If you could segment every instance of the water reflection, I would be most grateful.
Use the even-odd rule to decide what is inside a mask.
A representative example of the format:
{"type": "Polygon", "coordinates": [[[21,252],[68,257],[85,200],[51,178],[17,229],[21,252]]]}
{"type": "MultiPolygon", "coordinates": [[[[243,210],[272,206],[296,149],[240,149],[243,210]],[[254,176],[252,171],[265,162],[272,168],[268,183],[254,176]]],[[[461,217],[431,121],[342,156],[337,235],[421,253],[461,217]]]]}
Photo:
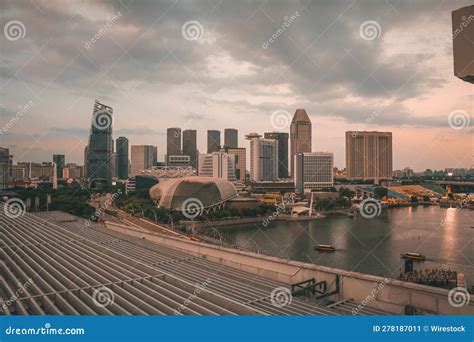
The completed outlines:
{"type": "Polygon", "coordinates": [[[241,245],[251,237],[254,241],[249,244],[258,244],[259,251],[269,255],[303,261],[311,260],[315,264],[372,274],[396,278],[404,263],[399,254],[409,252],[417,252],[426,256],[426,261],[416,263],[416,268],[448,267],[466,274],[469,284],[474,284],[474,230],[469,228],[472,224],[472,211],[467,210],[445,209],[432,206],[426,207],[417,207],[384,209],[380,215],[370,220],[357,215],[354,219],[343,217],[331,217],[319,220],[307,221],[283,221],[273,222],[266,228],[250,224],[223,227],[232,242],[239,242],[241,245]],[[313,250],[317,244],[333,244],[337,250],[332,253],[325,253],[313,250]]]}

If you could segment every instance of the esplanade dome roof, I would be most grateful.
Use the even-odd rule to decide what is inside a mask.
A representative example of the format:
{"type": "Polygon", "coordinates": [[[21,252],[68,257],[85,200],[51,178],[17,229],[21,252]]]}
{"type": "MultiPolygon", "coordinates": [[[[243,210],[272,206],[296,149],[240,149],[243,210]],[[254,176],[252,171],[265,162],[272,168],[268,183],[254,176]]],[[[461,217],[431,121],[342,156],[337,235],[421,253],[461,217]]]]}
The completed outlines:
{"type": "Polygon", "coordinates": [[[194,200],[201,203],[203,208],[209,208],[238,196],[238,194],[233,184],[225,179],[209,177],[190,176],[186,177],[167,180],[153,186],[149,191],[151,199],[159,201],[159,207],[176,210],[182,210],[183,203],[194,200]]]}

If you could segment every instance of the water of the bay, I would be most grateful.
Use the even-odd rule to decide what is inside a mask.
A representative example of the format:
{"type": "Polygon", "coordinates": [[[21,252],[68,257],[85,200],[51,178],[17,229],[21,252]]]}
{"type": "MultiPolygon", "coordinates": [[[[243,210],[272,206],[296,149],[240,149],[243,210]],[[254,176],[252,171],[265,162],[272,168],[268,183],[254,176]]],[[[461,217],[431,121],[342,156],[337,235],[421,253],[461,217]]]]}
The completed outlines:
{"type": "Polygon", "coordinates": [[[436,206],[408,207],[383,209],[379,216],[369,219],[358,215],[354,218],[333,216],[311,221],[283,221],[271,222],[266,228],[262,222],[251,224],[241,224],[219,228],[227,241],[269,255],[347,270],[393,278],[397,278],[403,268],[403,261],[400,257],[400,253],[411,252],[420,253],[426,257],[426,261],[415,263],[415,269],[436,268],[451,269],[465,274],[468,286],[474,285],[474,227],[474,211],[465,209],[447,209],[436,206]],[[327,244],[336,246],[336,251],[332,253],[315,251],[314,247],[319,244],[327,244]]]}

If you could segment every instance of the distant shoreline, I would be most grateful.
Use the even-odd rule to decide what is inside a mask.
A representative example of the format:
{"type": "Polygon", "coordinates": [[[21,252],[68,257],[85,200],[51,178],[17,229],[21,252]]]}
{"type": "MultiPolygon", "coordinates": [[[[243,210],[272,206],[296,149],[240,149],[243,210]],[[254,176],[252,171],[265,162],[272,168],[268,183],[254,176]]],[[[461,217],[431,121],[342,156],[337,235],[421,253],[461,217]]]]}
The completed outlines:
{"type": "MultiPolygon", "coordinates": [[[[244,224],[261,223],[262,227],[265,220],[268,220],[268,216],[262,216],[258,217],[234,218],[223,220],[211,221],[195,222],[195,228],[215,228],[232,225],[244,224]]],[[[349,214],[353,213],[358,216],[358,209],[354,210],[353,208],[344,208],[330,211],[322,211],[317,213],[319,213],[325,216],[325,217],[314,218],[310,219],[306,217],[302,217],[301,219],[292,219],[288,216],[282,216],[274,218],[269,222],[293,221],[297,222],[306,221],[320,220],[329,217],[341,216],[345,216],[349,217],[349,214]]],[[[391,205],[383,209],[406,208],[419,206],[423,206],[434,205],[439,206],[438,204],[432,203],[419,202],[417,203],[409,203],[401,205],[391,205]]],[[[442,209],[449,209],[447,208],[440,207],[442,209]]]]}

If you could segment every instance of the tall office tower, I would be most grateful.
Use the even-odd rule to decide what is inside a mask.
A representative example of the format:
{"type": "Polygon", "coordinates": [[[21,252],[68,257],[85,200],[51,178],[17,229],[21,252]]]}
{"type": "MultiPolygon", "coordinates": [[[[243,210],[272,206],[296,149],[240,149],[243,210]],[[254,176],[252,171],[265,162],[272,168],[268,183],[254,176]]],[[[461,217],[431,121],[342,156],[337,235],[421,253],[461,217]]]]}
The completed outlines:
{"type": "Polygon", "coordinates": [[[128,178],[129,164],[129,140],[125,137],[120,137],[116,139],[117,168],[116,169],[117,177],[122,180],[128,178]]]}
{"type": "Polygon", "coordinates": [[[230,181],[236,181],[235,168],[235,155],[230,154],[223,152],[214,152],[210,154],[199,154],[199,170],[198,172],[199,176],[208,177],[221,178],[226,179],[230,181]]]}
{"type": "Polygon", "coordinates": [[[314,152],[312,153],[297,153],[295,156],[295,188],[298,193],[308,192],[314,189],[328,188],[334,185],[333,176],[334,158],[332,153],[322,152],[314,152]]]}
{"type": "Polygon", "coordinates": [[[112,173],[112,177],[117,178],[118,160],[118,156],[116,152],[112,153],[112,160],[111,165],[112,173]]]}
{"type": "Polygon", "coordinates": [[[168,128],[167,131],[167,144],[166,163],[168,163],[168,160],[169,156],[173,155],[173,156],[182,154],[181,153],[181,128],[168,128]]]}
{"type": "Polygon", "coordinates": [[[89,146],[87,162],[88,166],[88,170],[87,172],[91,189],[92,188],[97,188],[111,185],[112,175],[112,135],[113,109],[95,100],[88,147],[89,146]]]}
{"type": "Polygon", "coordinates": [[[273,139],[278,141],[278,159],[279,163],[278,166],[278,170],[279,178],[285,179],[289,177],[288,162],[288,144],[289,134],[282,132],[269,132],[264,134],[264,139],[273,139]]]}
{"type": "Polygon", "coordinates": [[[140,173],[144,170],[148,169],[157,164],[157,147],[149,145],[131,145],[131,177],[135,176],[140,173]]]}
{"type": "Polygon", "coordinates": [[[53,157],[53,162],[57,165],[56,172],[57,172],[56,177],[59,178],[57,179],[62,178],[62,170],[65,164],[65,155],[58,154],[54,154],[53,157]]]}
{"type": "Polygon", "coordinates": [[[459,78],[467,82],[474,83],[474,42],[474,5],[470,5],[459,9],[452,12],[452,32],[453,47],[454,69],[454,75],[459,78]]]}
{"type": "Polygon", "coordinates": [[[290,143],[291,149],[290,153],[291,173],[292,178],[294,179],[294,156],[298,153],[311,152],[312,132],[312,128],[310,119],[305,110],[306,109],[297,109],[293,117],[290,128],[290,143]]]}
{"type": "Polygon", "coordinates": [[[250,140],[250,179],[253,181],[273,181],[278,179],[278,141],[273,139],[262,139],[261,136],[255,133],[252,133],[246,136],[246,140],[250,140]]]}
{"type": "Polygon", "coordinates": [[[346,172],[348,180],[374,180],[377,184],[380,179],[391,179],[393,171],[392,168],[392,132],[378,132],[374,131],[370,132],[348,131],[346,134],[346,172]]]}
{"type": "Polygon", "coordinates": [[[7,189],[9,184],[11,170],[12,166],[12,162],[13,156],[9,154],[9,149],[0,147],[0,189],[7,189]]]}
{"type": "Polygon", "coordinates": [[[208,130],[207,133],[207,153],[209,154],[213,152],[218,152],[220,149],[221,142],[220,135],[220,131],[216,130],[208,130]]]}
{"type": "Polygon", "coordinates": [[[238,130],[236,129],[230,128],[226,128],[224,131],[224,145],[228,147],[229,148],[237,148],[238,146],[238,130]]]}
{"type": "Polygon", "coordinates": [[[226,152],[231,155],[235,155],[235,171],[236,179],[241,181],[245,181],[246,171],[246,149],[244,148],[224,148],[226,149],[221,149],[221,152],[226,152]]]}
{"type": "Polygon", "coordinates": [[[190,162],[192,167],[197,168],[198,161],[197,144],[197,131],[195,130],[187,129],[189,130],[184,130],[182,134],[183,136],[182,146],[183,154],[189,156],[190,158],[190,162]]]}
{"type": "Polygon", "coordinates": [[[88,151],[89,149],[87,144],[84,149],[84,177],[87,178],[88,176],[88,151]]]}

